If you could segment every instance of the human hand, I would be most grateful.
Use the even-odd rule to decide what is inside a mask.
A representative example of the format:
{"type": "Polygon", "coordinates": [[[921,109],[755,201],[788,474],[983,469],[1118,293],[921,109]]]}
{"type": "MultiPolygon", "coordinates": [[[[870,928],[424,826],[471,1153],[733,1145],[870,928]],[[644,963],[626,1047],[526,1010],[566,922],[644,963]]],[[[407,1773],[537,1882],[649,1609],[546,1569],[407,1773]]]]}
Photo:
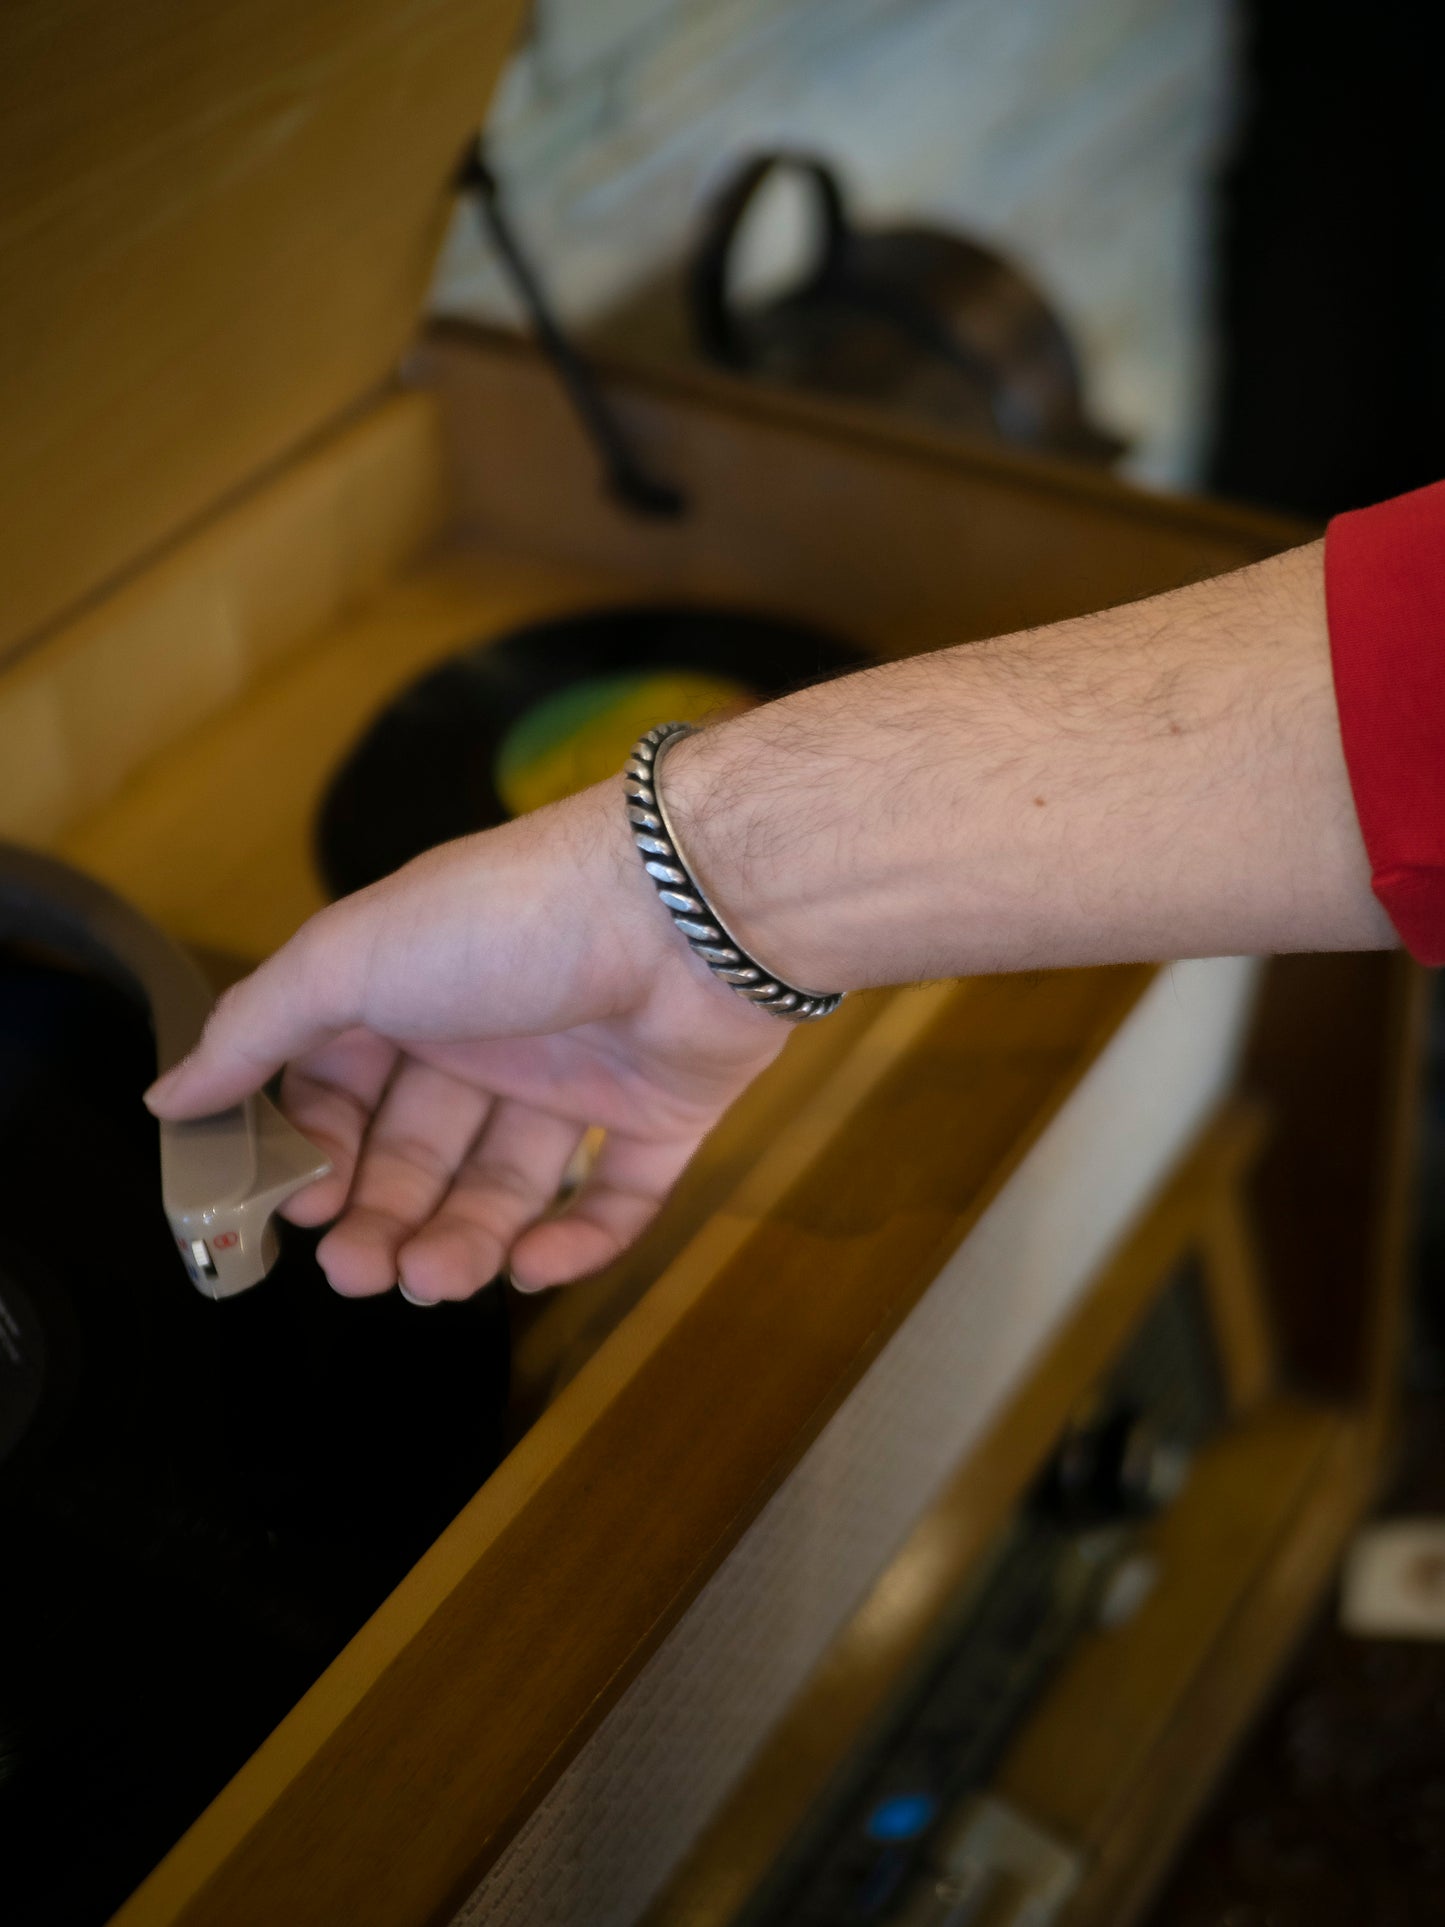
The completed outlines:
{"type": "Polygon", "coordinates": [[[523,1291],[554,1285],[603,1268],[642,1232],[713,1122],[786,1042],[788,1028],[718,984],[671,928],[633,849],[616,785],[607,784],[497,829],[431,851],[391,877],[321,912],[265,964],[222,996],[195,1051],[147,1093],[152,1111],[169,1118],[201,1116],[236,1103],[285,1066],[280,1103],[291,1120],[329,1155],[333,1174],[294,1196],[284,1214],[300,1225],[336,1220],[317,1251],[330,1283],[345,1296],[376,1295],[396,1285],[420,1302],[466,1298],[505,1267],[523,1291]],[[563,1212],[545,1217],[584,1131],[596,1124],[607,1133],[593,1167],[563,1212]]]}

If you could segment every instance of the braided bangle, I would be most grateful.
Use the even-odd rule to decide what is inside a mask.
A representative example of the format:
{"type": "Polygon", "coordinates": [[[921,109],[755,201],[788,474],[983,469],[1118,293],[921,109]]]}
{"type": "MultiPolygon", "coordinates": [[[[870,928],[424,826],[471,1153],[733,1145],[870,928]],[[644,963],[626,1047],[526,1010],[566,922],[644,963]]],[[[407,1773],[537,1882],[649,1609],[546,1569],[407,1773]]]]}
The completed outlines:
{"type": "Polygon", "coordinates": [[[672,722],[652,728],[634,747],[623,775],[631,833],[660,899],[692,949],[720,979],[761,1008],[792,1022],[814,1020],[831,1014],[843,1000],[843,993],[820,993],[799,989],[768,971],[748,953],[709,904],[679,849],[658,782],[664,756],[670,745],[695,732],[689,723],[672,722]]]}

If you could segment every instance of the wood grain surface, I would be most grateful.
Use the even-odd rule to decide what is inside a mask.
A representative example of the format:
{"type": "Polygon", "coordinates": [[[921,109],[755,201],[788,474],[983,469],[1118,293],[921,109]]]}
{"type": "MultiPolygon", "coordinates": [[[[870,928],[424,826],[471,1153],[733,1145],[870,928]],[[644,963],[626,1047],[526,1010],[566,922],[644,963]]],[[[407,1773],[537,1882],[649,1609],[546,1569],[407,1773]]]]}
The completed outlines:
{"type": "Polygon", "coordinates": [[[467,643],[524,621],[636,592],[626,578],[597,569],[563,568],[533,558],[457,551],[434,556],[371,594],[358,608],[227,702],[222,724],[190,729],[162,755],[153,755],[131,775],[107,807],[82,819],[59,840],[65,855],[110,883],[189,942],[256,961],[282,942],[324,901],[310,841],[316,808],[336,765],[375,713],[417,674],[467,643]]]}
{"type": "MultiPolygon", "coordinates": [[[[136,578],[61,627],[0,674],[0,836],[49,844],[79,818],[99,812],[145,765],[180,743],[193,745],[201,762],[224,749],[229,708],[291,654],[304,650],[371,600],[438,540],[445,515],[438,420],[429,397],[398,392],[291,464],[267,487],[251,492],[136,578]]],[[[267,750],[259,767],[274,774],[277,762],[267,750]]]]}
{"type": "Polygon", "coordinates": [[[1234,1196],[1263,1139],[1261,1114],[1236,1104],[1215,1121],[1041,1351],[1035,1368],[912,1532],[823,1660],[809,1685],[783,1716],[763,1752],[648,1914],[645,1927],[724,1927],[733,1920],[851,1750],[862,1744],[937,1642],[938,1628],[1058,1439],[1065,1418],[1110,1366],[1185,1253],[1206,1243],[1221,1206],[1234,1196]]]}
{"type": "Polygon", "coordinates": [[[1029,1148],[1151,978],[1144,969],[988,981],[899,995],[879,1011],[880,1047],[851,1050],[771,1146],[769,1160],[696,1235],[351,1645],[116,1918],[127,1927],[170,1921],[226,1927],[268,1916],[281,1893],[294,1927],[390,1927],[439,1918],[459,1903],[787,1472],[1029,1148]],[[910,1144],[908,1159],[878,1159],[882,1142],[910,1144]]]}
{"type": "Polygon", "coordinates": [[[1190,499],[1147,494],[1093,470],[801,398],[703,374],[638,374],[619,361],[605,370],[618,413],[656,468],[686,490],[690,512],[669,522],[630,516],[602,489],[596,463],[550,373],[529,351],[479,329],[452,323],[433,329],[410,364],[413,376],[434,388],[441,403],[456,497],[463,520],[493,545],[524,550],[542,545],[557,560],[629,570],[661,592],[764,606],[832,625],[890,656],[1010,632],[1160,592],[1261,558],[1317,532],[1299,521],[1190,499]]]}
{"type": "MultiPolygon", "coordinates": [[[[1143,968],[937,987],[877,998],[793,1049],[709,1148],[645,1264],[523,1339],[538,1420],[475,1500],[129,1904],[126,1926],[238,1927],[274,1917],[302,1927],[395,1927],[443,1918],[514,1832],[790,1468],[1038,1136],[1150,980],[1143,968]]],[[[283,940],[320,900],[310,856],[310,814],[334,763],[377,706],[447,650],[518,622],[604,599],[688,593],[789,611],[900,653],[1149,591],[1265,554],[1289,537],[1283,526],[1224,511],[1167,504],[1045,464],[969,452],[776,400],[735,404],[723,390],[618,380],[619,405],[693,490],[694,514],[677,525],[631,524],[601,496],[590,454],[532,354],[514,346],[454,335],[421,358],[450,437],[450,489],[411,524],[420,543],[449,524],[451,543],[383,570],[347,606],[304,612],[246,676],[203,689],[183,717],[159,704],[137,724],[109,794],[59,809],[65,850],[196,944],[245,960],[283,940]]],[[[129,588],[177,648],[188,636],[185,602],[166,614],[167,571],[188,567],[189,541],[129,588]]],[[[293,556],[282,518],[242,574],[285,608],[293,556]]],[[[70,637],[38,644],[23,668],[30,690],[49,691],[70,637]]],[[[28,713],[0,711],[0,741],[26,745],[28,713]]],[[[137,434],[137,461],[165,452],[137,434]]]]}
{"type": "Polygon", "coordinates": [[[1427,978],[1403,953],[1277,958],[1267,978],[1248,1066],[1250,1084],[1264,1096],[1279,1127],[1259,1172],[1255,1201],[1277,1338],[1299,1382],[1324,1395],[1369,1405],[1383,1427],[1393,1406],[1404,1303],[1427,978]]]}
{"type": "Polygon", "coordinates": [[[464,141],[478,126],[522,9],[521,0],[178,0],[16,0],[0,9],[0,654],[78,604],[386,382],[418,322],[464,141]]]}

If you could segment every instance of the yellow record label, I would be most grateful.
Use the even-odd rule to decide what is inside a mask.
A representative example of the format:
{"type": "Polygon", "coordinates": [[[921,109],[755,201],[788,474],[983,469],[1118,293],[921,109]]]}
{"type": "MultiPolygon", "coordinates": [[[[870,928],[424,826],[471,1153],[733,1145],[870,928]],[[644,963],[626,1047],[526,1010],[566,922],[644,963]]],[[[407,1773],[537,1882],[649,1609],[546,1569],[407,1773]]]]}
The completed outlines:
{"type": "Polygon", "coordinates": [[[742,683],[726,677],[684,670],[588,678],[536,703],[508,732],[496,756],[494,777],[498,798],[513,817],[558,800],[619,773],[634,742],[650,728],[670,720],[698,722],[753,707],[757,699],[742,683]]]}

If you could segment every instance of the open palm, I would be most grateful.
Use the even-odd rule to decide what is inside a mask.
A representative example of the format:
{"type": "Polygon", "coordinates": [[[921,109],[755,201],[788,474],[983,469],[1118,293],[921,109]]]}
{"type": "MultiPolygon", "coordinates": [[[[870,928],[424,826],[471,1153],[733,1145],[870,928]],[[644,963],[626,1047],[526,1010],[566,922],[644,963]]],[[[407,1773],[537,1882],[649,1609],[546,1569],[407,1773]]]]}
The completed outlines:
{"type": "Polygon", "coordinates": [[[714,981],[669,928],[632,849],[615,789],[608,785],[499,829],[449,845],[312,919],[285,948],[221,999],[197,1051],[150,1094],[160,1115],[196,1116],[239,1100],[284,1065],[282,1108],[330,1157],[333,1174],[293,1197],[286,1214],[304,1225],[336,1220],[317,1252],[332,1285],[349,1296],[401,1288],[418,1301],[464,1298],[506,1266],[522,1289],[556,1284],[601,1268],[638,1236],[721,1111],[780,1050],[788,1030],[714,981]],[[583,1134],[592,1125],[606,1130],[600,1153],[563,1213],[546,1216],[583,1134]]]}

